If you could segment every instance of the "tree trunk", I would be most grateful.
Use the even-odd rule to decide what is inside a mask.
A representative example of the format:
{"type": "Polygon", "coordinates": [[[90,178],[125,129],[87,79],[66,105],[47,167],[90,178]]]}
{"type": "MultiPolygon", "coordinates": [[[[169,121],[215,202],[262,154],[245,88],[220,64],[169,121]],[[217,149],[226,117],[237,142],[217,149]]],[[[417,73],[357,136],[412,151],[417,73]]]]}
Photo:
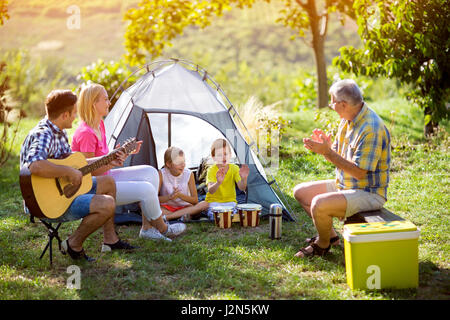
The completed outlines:
{"type": "MultiPolygon", "coordinates": [[[[424,134],[425,138],[430,138],[433,133],[438,130],[438,123],[437,123],[434,121],[430,120],[424,127],[424,134]]],[[[431,115],[431,111],[430,108],[426,108],[424,111],[424,116],[431,115]]]]}
{"type": "Polygon", "coordinates": [[[327,74],[325,57],[324,50],[324,41],[322,37],[317,41],[317,45],[314,46],[314,51],[316,63],[318,87],[318,107],[321,108],[328,106],[328,91],[327,74]]]}
{"type": "Polygon", "coordinates": [[[306,10],[308,14],[310,20],[310,24],[312,36],[312,45],[314,52],[316,64],[318,87],[318,95],[317,106],[320,108],[326,107],[328,104],[328,89],[327,76],[325,55],[324,50],[324,46],[327,28],[327,22],[328,16],[318,16],[315,1],[309,0],[306,10]]]}

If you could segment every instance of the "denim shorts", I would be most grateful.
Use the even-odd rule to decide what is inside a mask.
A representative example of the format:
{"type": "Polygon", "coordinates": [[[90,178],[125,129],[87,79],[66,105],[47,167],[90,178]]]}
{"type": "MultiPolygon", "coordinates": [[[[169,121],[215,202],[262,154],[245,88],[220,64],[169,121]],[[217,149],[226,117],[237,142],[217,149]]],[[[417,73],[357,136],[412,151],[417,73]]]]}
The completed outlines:
{"type": "Polygon", "coordinates": [[[97,182],[96,177],[92,177],[92,186],[91,190],[87,193],[79,196],[74,199],[72,203],[63,215],[55,219],[45,218],[45,221],[52,222],[66,222],[78,220],[83,218],[90,213],[90,206],[92,199],[96,194],[97,186],[97,182]]]}

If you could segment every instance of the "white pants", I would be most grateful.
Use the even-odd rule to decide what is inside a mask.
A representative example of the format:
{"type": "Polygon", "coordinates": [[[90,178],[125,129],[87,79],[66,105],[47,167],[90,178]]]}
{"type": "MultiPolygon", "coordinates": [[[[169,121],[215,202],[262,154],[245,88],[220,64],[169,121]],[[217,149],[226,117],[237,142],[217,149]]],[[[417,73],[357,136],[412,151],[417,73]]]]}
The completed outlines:
{"type": "Polygon", "coordinates": [[[159,175],[156,169],[151,166],[145,165],[136,165],[138,166],[133,166],[110,170],[107,174],[113,177],[116,183],[116,205],[122,205],[139,202],[141,207],[142,213],[149,221],[158,219],[162,213],[160,206],[158,197],[159,179],[159,175]]]}

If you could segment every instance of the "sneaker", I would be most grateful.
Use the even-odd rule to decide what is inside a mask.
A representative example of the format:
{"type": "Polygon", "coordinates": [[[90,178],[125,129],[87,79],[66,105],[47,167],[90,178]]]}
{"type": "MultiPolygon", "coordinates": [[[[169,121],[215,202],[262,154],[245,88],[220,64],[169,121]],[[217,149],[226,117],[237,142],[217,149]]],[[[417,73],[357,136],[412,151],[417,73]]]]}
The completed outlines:
{"type": "Polygon", "coordinates": [[[79,260],[83,259],[88,262],[93,262],[97,259],[87,256],[83,249],[80,251],[75,251],[70,247],[68,243],[68,238],[61,243],[62,250],[63,248],[64,253],[66,253],[74,260],[79,260]]]}
{"type": "Polygon", "coordinates": [[[101,252],[109,252],[115,250],[133,250],[139,248],[134,246],[133,246],[119,239],[116,243],[112,244],[108,244],[104,243],[103,242],[101,252]]]}
{"type": "Polygon", "coordinates": [[[166,236],[169,236],[174,237],[179,235],[185,231],[186,229],[186,225],[183,223],[175,223],[173,224],[169,224],[168,227],[167,231],[163,234],[166,236]]]}
{"type": "Polygon", "coordinates": [[[139,235],[140,239],[141,238],[149,239],[158,240],[172,241],[172,240],[168,238],[163,235],[155,228],[150,228],[146,230],[143,230],[141,227],[139,235]]]}

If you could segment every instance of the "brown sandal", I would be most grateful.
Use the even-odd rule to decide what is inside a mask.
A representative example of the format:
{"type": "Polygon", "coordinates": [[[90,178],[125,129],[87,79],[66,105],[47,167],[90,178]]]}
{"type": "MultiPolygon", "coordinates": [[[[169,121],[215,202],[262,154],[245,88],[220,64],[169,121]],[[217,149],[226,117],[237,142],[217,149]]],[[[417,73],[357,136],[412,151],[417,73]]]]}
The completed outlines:
{"type": "MultiPolygon", "coordinates": [[[[333,245],[336,246],[340,244],[333,244],[336,242],[340,240],[339,236],[334,236],[336,237],[331,237],[330,240],[330,245],[333,245]]],[[[305,240],[308,244],[312,244],[313,243],[317,240],[318,236],[313,236],[313,237],[305,239],[305,240]]]]}
{"type": "Polygon", "coordinates": [[[326,255],[332,246],[330,245],[326,248],[322,248],[314,242],[309,245],[313,248],[313,252],[309,252],[305,249],[308,247],[302,248],[300,250],[295,256],[300,257],[297,255],[301,252],[303,253],[303,257],[322,256],[326,255]]]}

